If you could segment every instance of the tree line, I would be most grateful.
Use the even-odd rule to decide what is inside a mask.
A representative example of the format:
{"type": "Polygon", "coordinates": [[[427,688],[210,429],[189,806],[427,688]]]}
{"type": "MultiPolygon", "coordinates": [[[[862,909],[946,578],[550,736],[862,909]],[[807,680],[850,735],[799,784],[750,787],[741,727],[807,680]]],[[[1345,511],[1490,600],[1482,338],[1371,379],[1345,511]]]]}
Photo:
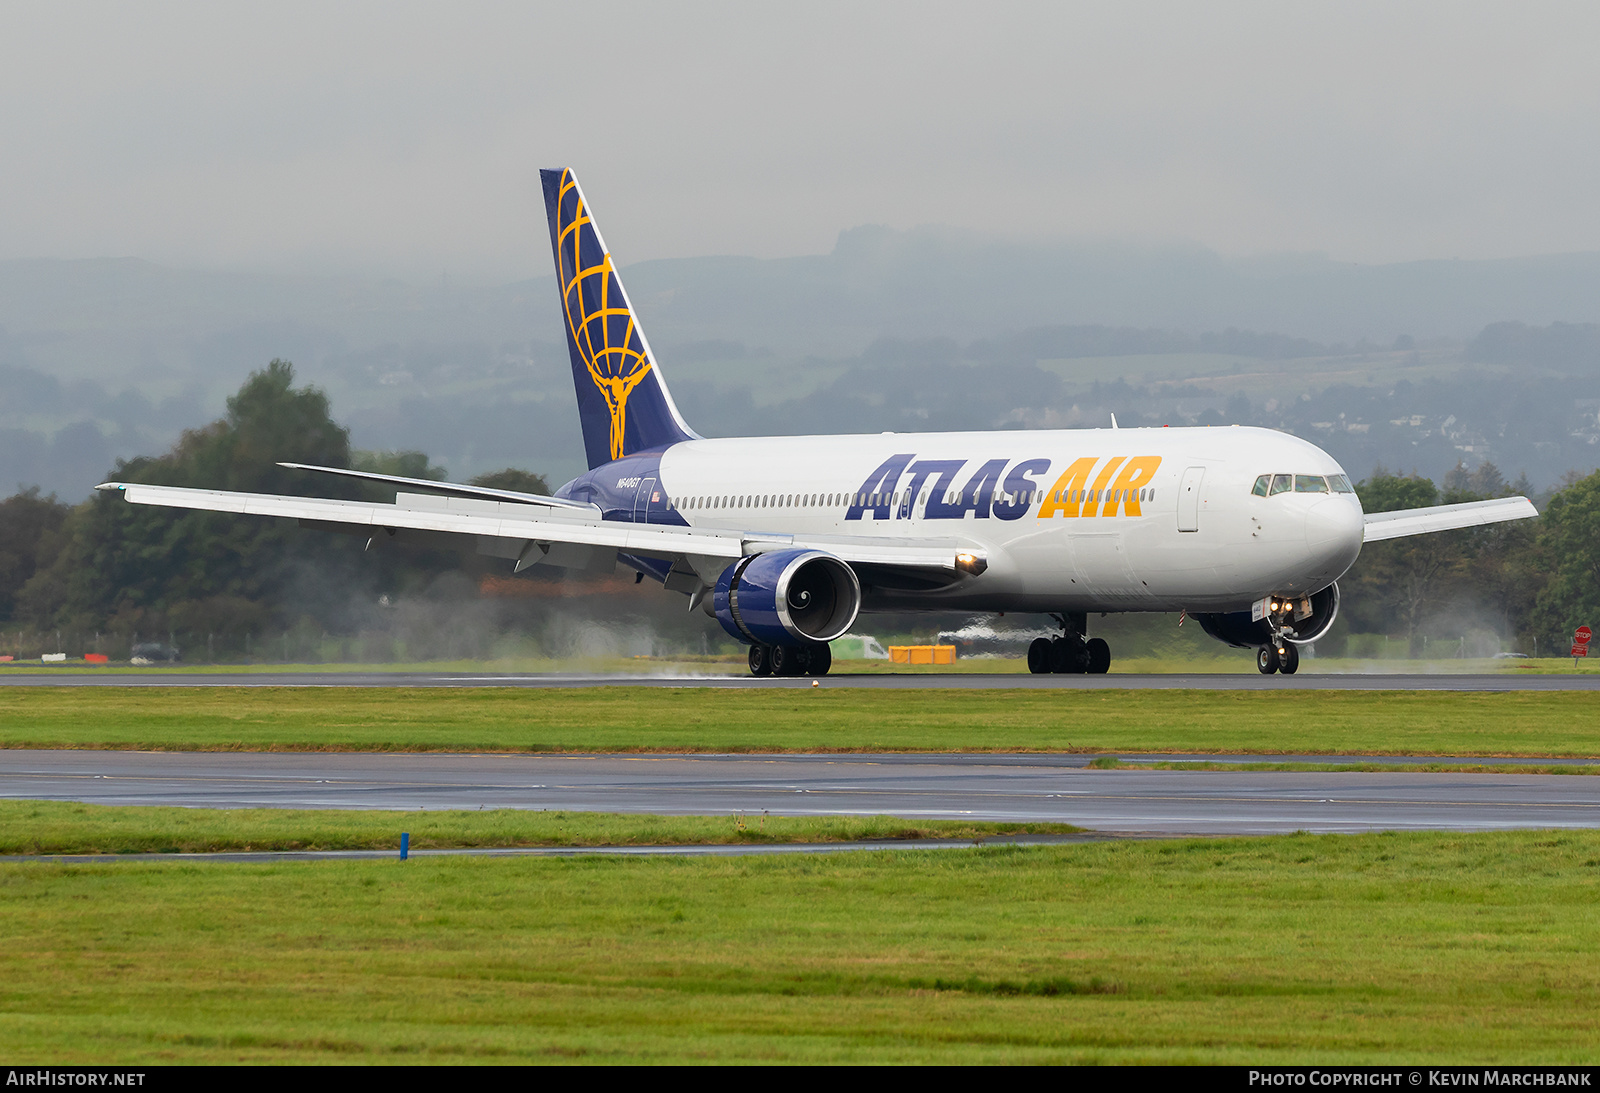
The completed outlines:
{"type": "MultiPolygon", "coordinates": [[[[366,550],[365,538],[299,529],[287,522],[129,505],[110,492],[71,506],[27,488],[0,503],[0,653],[37,656],[42,635],[70,635],[82,653],[94,634],[97,647],[122,656],[137,640],[161,640],[173,634],[203,635],[208,652],[219,658],[247,653],[268,634],[302,631],[353,633],[372,624],[375,604],[426,591],[448,573],[460,577],[452,587],[469,596],[493,564],[467,550],[366,550]]],[[[1342,583],[1342,618],[1324,643],[1324,654],[1370,651],[1373,636],[1403,642],[1410,656],[1423,656],[1434,642],[1473,630],[1525,652],[1564,652],[1574,626],[1600,623],[1600,474],[1583,477],[1573,474],[1546,495],[1536,497],[1540,519],[1370,544],[1342,583]]],[[[312,387],[295,387],[292,365],[278,359],[246,380],[219,421],[186,432],[167,454],[117,462],[108,479],[235,491],[389,499],[381,487],[283,469],[280,460],[438,480],[445,474],[421,452],[352,452],[347,431],[333,420],[326,395],[312,387]]],[[[1460,464],[1442,482],[1378,468],[1356,488],[1368,513],[1527,493],[1527,482],[1510,483],[1488,462],[1472,471],[1460,464]]],[[[542,476],[509,469],[472,480],[477,484],[547,494],[542,476]]]]}
{"type": "MultiPolygon", "coordinates": [[[[1515,651],[1545,655],[1564,652],[1576,625],[1600,621],[1600,543],[1592,535],[1600,529],[1600,474],[1581,477],[1571,472],[1558,488],[1533,498],[1542,515],[1534,519],[1378,542],[1365,546],[1350,573],[1341,581],[1342,619],[1329,645],[1352,645],[1352,635],[1379,635],[1404,641],[1410,657],[1426,655],[1430,639],[1452,639],[1472,628],[1490,632],[1515,651]]],[[[1471,471],[1459,463],[1440,486],[1423,476],[1394,474],[1380,468],[1356,487],[1365,512],[1382,512],[1532,493],[1525,479],[1509,485],[1491,462],[1471,471]]]]}
{"type": "MultiPolygon", "coordinates": [[[[85,650],[91,641],[120,654],[140,640],[165,641],[171,634],[204,635],[213,654],[242,653],[268,633],[295,630],[348,631],[368,623],[372,604],[424,589],[446,571],[477,577],[484,563],[473,554],[448,550],[381,550],[367,553],[365,537],[299,530],[291,522],[129,505],[115,492],[102,492],[73,507],[28,488],[0,503],[0,653],[37,635],[71,635],[85,650]]],[[[368,470],[439,481],[445,474],[421,452],[352,452],[347,431],[332,419],[327,397],[315,387],[295,387],[292,364],[275,359],[228,399],[225,418],[185,433],[166,455],[118,461],[108,480],[248,492],[388,500],[381,487],[281,468],[279,461],[368,470]]],[[[509,469],[473,479],[476,484],[548,494],[543,477],[509,469]]],[[[12,655],[37,655],[37,650],[17,648],[12,655]]]]}

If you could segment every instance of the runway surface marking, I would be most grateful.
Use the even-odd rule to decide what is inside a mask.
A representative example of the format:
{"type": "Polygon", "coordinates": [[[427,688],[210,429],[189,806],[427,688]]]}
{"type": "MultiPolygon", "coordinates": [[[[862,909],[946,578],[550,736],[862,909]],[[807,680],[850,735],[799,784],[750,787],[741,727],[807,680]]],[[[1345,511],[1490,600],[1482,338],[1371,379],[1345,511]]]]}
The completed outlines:
{"type": "Polygon", "coordinates": [[[911,818],[960,818],[1007,822],[1050,821],[1124,835],[1273,833],[1290,831],[1487,830],[1522,827],[1600,827],[1600,777],[1480,773],[1095,770],[1086,766],[1093,756],[798,755],[754,756],[461,755],[404,753],[162,753],[115,751],[0,750],[0,798],[80,801],[111,805],[425,811],[500,808],[666,814],[889,815],[911,818]]]}

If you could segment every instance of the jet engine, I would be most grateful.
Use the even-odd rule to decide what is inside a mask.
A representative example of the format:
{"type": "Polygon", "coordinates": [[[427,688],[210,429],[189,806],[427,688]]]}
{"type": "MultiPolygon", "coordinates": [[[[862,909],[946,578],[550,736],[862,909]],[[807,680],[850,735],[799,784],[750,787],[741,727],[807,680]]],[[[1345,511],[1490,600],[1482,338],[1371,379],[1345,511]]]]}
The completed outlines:
{"type": "Polygon", "coordinates": [[[841,559],[821,551],[789,549],[744,556],[720,575],[713,593],[713,613],[729,635],[745,643],[764,646],[826,643],[847,633],[861,606],[860,584],[852,568],[841,559]]]}
{"type": "Polygon", "coordinates": [[[1308,597],[1290,596],[1269,596],[1265,609],[1226,613],[1201,613],[1193,616],[1207,634],[1232,646],[1249,648],[1267,646],[1273,642],[1273,622],[1281,628],[1282,639],[1296,645],[1310,644],[1325,635],[1336,618],[1340,600],[1337,584],[1333,584],[1308,597]]]}

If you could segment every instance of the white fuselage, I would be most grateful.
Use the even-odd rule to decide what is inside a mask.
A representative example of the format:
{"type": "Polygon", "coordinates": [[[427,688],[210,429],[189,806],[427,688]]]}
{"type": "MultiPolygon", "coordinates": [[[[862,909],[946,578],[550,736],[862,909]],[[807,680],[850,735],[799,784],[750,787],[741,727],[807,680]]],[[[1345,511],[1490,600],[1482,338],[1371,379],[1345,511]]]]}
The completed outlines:
{"type": "Polygon", "coordinates": [[[1284,433],[1257,428],[1219,427],[863,435],[698,440],[675,444],[660,454],[660,485],[687,524],[757,533],[821,535],[948,542],[987,560],[983,573],[933,591],[870,589],[870,606],[988,610],[1089,611],[1242,610],[1264,595],[1317,592],[1343,575],[1360,553],[1363,513],[1354,492],[1284,492],[1261,497],[1252,490],[1260,475],[1298,475],[1307,480],[1344,475],[1336,461],[1316,446],[1284,433]]]}

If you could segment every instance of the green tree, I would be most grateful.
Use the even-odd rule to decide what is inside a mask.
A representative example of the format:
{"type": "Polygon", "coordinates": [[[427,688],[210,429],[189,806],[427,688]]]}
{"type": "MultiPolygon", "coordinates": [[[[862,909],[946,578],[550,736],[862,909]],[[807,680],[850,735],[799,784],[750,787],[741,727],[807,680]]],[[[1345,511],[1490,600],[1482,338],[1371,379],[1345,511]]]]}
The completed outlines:
{"type": "Polygon", "coordinates": [[[0,621],[10,621],[16,608],[17,599],[24,586],[35,574],[42,559],[47,563],[58,548],[59,533],[71,510],[70,506],[57,501],[54,496],[40,497],[38,487],[30,487],[0,503],[0,621]]]}
{"type": "MultiPolygon", "coordinates": [[[[1459,531],[1429,534],[1367,545],[1342,588],[1346,592],[1344,612],[1353,630],[1361,632],[1405,633],[1411,656],[1420,656],[1424,649],[1423,627],[1429,619],[1455,610],[1468,618],[1490,613],[1502,638],[1529,636],[1534,604],[1548,579],[1537,521],[1515,521],[1459,531]]],[[[1445,477],[1443,491],[1418,475],[1397,476],[1377,467],[1372,478],[1356,486],[1366,512],[1375,512],[1469,502],[1530,492],[1525,476],[1510,485],[1495,465],[1487,462],[1471,471],[1461,462],[1445,477]]]]}
{"type": "MultiPolygon", "coordinates": [[[[1343,588],[1351,601],[1347,606],[1353,630],[1386,633],[1398,628],[1406,635],[1410,657],[1422,656],[1424,646],[1423,621],[1446,586],[1466,572],[1466,558],[1459,535],[1441,532],[1366,545],[1343,588]]],[[[1380,512],[1433,506],[1440,503],[1439,490],[1431,480],[1415,475],[1395,476],[1378,466],[1370,478],[1356,485],[1365,512],[1380,512]]]]}
{"type": "Polygon", "coordinates": [[[1392,474],[1379,465],[1369,479],[1357,483],[1356,490],[1364,512],[1373,513],[1434,506],[1440,503],[1438,487],[1429,479],[1418,476],[1415,472],[1406,476],[1392,474]]]}
{"type": "Polygon", "coordinates": [[[1577,625],[1600,626],[1600,472],[1595,472],[1555,494],[1547,504],[1539,522],[1539,557],[1548,580],[1537,594],[1532,624],[1543,645],[1549,641],[1551,648],[1563,648],[1577,625]]]}
{"type": "Polygon", "coordinates": [[[447,473],[445,468],[432,464],[426,453],[412,450],[386,451],[359,451],[352,453],[352,467],[357,470],[393,476],[432,481],[446,481],[447,473]]]}
{"type": "Polygon", "coordinates": [[[545,476],[513,468],[478,475],[470,480],[471,485],[537,495],[549,495],[551,491],[545,476]]]}
{"type": "Polygon", "coordinates": [[[1507,485],[1502,474],[1494,463],[1486,461],[1475,470],[1469,470],[1461,460],[1447,475],[1443,482],[1441,494],[1443,503],[1451,504],[1512,495],[1518,491],[1507,485]]]}
{"type": "MultiPolygon", "coordinates": [[[[108,631],[122,639],[176,631],[191,651],[216,639],[217,651],[242,650],[249,634],[293,630],[307,639],[294,642],[301,649],[323,633],[347,633],[379,624],[379,594],[415,593],[448,585],[472,591],[481,574],[506,567],[503,560],[475,557],[470,540],[432,549],[414,545],[364,551],[367,537],[300,529],[292,521],[130,505],[116,492],[103,492],[69,512],[60,505],[58,527],[36,536],[0,522],[0,555],[8,536],[50,544],[33,552],[41,561],[32,569],[0,559],[0,565],[18,585],[16,616],[37,627],[108,631]]],[[[295,386],[292,365],[276,360],[249,378],[228,403],[225,418],[189,432],[164,456],[119,462],[109,476],[112,480],[222,490],[392,500],[394,487],[286,469],[279,462],[362,469],[438,482],[446,473],[419,451],[351,452],[346,430],[332,420],[327,397],[315,388],[295,386]]],[[[508,469],[475,480],[501,488],[543,493],[549,490],[542,476],[508,469]]],[[[37,500],[26,496],[12,507],[33,511],[37,500]]]]}
{"type": "MultiPolygon", "coordinates": [[[[125,628],[154,627],[175,605],[224,597],[272,604],[280,615],[316,614],[345,598],[338,592],[350,586],[353,551],[348,540],[303,533],[285,521],[129,505],[116,492],[103,492],[75,509],[62,530],[64,544],[49,568],[41,568],[22,590],[19,608],[36,625],[56,624],[87,628],[120,621],[125,628]]],[[[119,461],[111,476],[114,480],[212,489],[272,493],[307,493],[307,475],[277,466],[279,460],[348,468],[351,459],[347,432],[331,420],[327,398],[319,389],[293,387],[293,367],[275,359],[228,400],[226,418],[184,434],[172,451],[161,457],[119,461]]],[[[350,484],[322,480],[314,485],[353,496],[350,484]]]]}

